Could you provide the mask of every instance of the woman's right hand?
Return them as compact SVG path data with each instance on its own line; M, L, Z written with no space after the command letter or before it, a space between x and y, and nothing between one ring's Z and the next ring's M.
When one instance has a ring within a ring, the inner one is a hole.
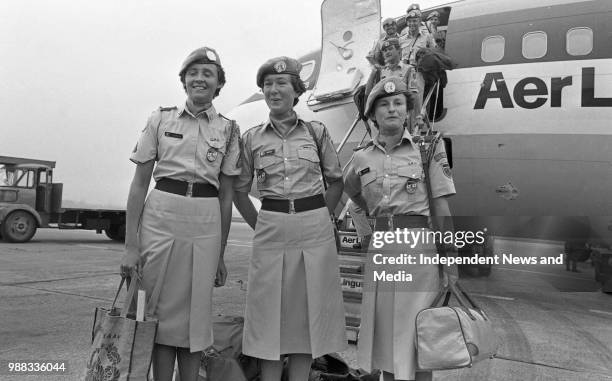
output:
M142 277L142 268L141 264L140 257L138 250L126 248L124 255L121 261L120 270L120 275L125 278L129 276L136 271Z

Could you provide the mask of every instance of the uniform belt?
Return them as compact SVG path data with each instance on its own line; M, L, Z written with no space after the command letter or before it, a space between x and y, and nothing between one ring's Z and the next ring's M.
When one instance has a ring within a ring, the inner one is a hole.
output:
M375 230L380 231L387 231L391 230L407 228L407 229L414 228L428 228L428 217L421 215L392 215L394 216L377 217L375 224Z
M162 178L156 182L155 189L166 192L189 197L218 197L218 190L212 185L208 183L199 183L176 180L168 178Z
M292 214L316 209L327 206L323 194L318 194L318 195L292 200L285 200L266 198L262 199L262 209L267 210Z

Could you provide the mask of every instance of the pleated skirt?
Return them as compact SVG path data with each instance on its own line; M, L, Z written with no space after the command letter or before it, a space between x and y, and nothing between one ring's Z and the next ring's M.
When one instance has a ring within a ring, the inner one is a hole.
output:
M261 210L258 216L253 243L253 253L249 269L243 347L244 354L263 359L278 360L282 354L300 353L311 354L314 359L325 354L342 350L346 347L345 321L337 254L333 230L327 207L291 214Z
M148 306L148 312L155 314L159 321L156 343L171 346L189 348L193 352L200 351L212 345L213 341L211 317L212 313L212 294L219 256L221 235L219 202L217 198L191 198L164 192L154 189L148 196L142 215L139 233L142 257L144 261L143 274L143 285L149 298L157 286L160 291L157 306Z
M390 265L386 267L392 271L404 271L412 275L412 282L387 282L375 281L367 266L364 280L361 321L358 345L358 365L368 371L379 369L393 374L396 380L414 380L416 368L415 323L417 312L429 307L440 291L440 279L438 265L416 265ZM433 256L437 252L435 244L416 245L412 250L407 244L386 244L381 250L373 247L374 241L371 241L368 251L368 259L375 253L382 253L385 257L406 254Z

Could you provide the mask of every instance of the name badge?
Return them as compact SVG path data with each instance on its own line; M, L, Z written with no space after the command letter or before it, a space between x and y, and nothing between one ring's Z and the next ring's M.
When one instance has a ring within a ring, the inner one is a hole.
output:
M365 168L358 172L358 175L361 176L370 172L370 167L366 167L368 168Z
M165 132L164 134L165 136L174 138L181 139L183 138L183 135L181 134L170 132Z
M274 155L275 151L275 149L271 149L269 150L265 150L267 151L260 152L260 157L262 157Z

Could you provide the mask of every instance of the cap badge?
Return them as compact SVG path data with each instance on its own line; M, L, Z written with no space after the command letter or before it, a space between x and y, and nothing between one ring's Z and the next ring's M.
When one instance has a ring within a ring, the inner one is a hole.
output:
M396 89L395 83L391 82L387 82L384 86L384 90L388 93L391 93L395 91Z
M215 53L209 50L207 50L206 53L207 58L212 61L216 62L217 61L217 57Z
M274 68L278 74L279 73L284 72L286 69L286 63L283 61L278 61L274 66Z

